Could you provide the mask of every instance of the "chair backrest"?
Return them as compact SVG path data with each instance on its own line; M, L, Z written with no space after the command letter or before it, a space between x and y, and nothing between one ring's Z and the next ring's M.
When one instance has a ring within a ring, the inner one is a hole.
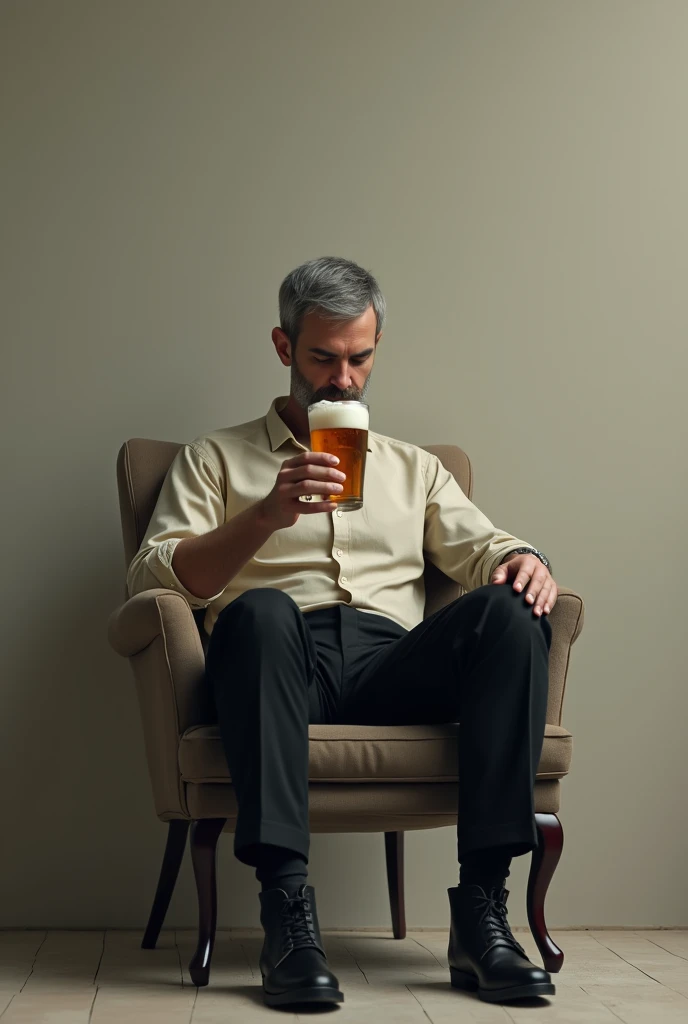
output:
M117 458L117 480L124 547L125 565L127 569L139 548L154 510L163 482L173 460L181 445L175 442L138 438L133 438L123 444ZM462 588L426 560L425 577L426 598L425 613L426 617L462 594ZM459 447L448 445L424 446L427 451L433 453L454 476L467 497L472 498L473 483L472 468L468 457ZM203 612L195 620L200 623Z

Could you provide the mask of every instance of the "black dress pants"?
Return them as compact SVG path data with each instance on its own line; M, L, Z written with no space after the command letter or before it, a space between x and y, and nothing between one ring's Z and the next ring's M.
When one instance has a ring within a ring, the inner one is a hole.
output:
M212 689L222 739L239 806L234 846L237 858L255 866L257 845L265 843L289 848L308 858L308 723L395 724L459 723L458 764L459 792L458 857L479 849L508 845L512 854L528 852L536 843L532 790L544 740L551 627L546 617L539 618L511 584L489 585L472 590L408 631L390 619L341 605L304 614L287 594L274 588L249 590L222 610L211 635L206 661L207 677Z

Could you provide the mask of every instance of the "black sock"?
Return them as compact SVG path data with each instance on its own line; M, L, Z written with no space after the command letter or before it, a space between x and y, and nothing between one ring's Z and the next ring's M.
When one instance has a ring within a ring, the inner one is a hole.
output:
M266 844L259 847L257 858L256 877L261 883L261 891L279 888L291 894L307 882L307 861L303 856L295 851L282 847Z
M464 885L479 885L487 892L496 887L503 887L505 881L508 876L512 855L510 848L502 846L472 851L461 858L459 884Z

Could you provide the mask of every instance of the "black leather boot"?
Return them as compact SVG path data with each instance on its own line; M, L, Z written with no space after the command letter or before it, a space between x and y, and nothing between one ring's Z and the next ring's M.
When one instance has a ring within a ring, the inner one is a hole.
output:
M263 980L264 999L268 1006L284 1006L290 1004L331 1004L344 1002L337 978L328 969L317 918L314 889L309 886L301 886L296 895L290 896L281 888L261 892L261 923L265 932L265 939L260 959L260 967Z
M448 890L451 909L451 928L448 956L452 986L477 992L480 999L493 1003L555 994L555 988L548 973L530 962L525 951L514 938L507 920L506 902L509 894L505 888L494 888L488 893L478 885L461 885Z

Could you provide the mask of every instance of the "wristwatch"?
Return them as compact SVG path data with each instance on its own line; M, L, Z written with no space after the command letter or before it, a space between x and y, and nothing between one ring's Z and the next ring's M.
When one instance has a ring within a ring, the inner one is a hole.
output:
M537 557L548 570L552 573L551 564L546 556L541 552L536 549L528 547L521 547L513 550L507 553L509 555L530 553Z

